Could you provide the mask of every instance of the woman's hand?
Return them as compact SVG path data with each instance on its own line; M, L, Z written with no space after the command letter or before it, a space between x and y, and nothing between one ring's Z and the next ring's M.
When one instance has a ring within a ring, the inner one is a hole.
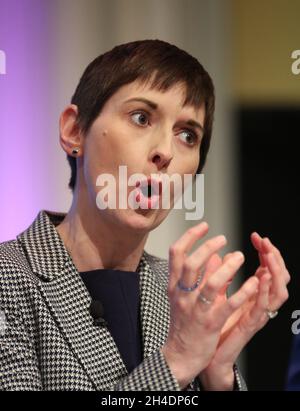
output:
M207 270L202 284L197 284L200 270L207 265L208 261L212 261L215 254L226 244L225 236L219 236L208 240L189 256L187 255L194 243L208 232L208 226L205 222L190 229L177 241L171 246L169 254L169 274L168 295L170 303L170 323L169 332L166 342L162 348L163 353L169 366L180 385L182 389L209 365L216 352L223 327L230 317L235 312L255 294L259 281L257 276L250 277L237 292L227 299L219 297L223 290L232 279L244 261L243 254L239 252L233 253L223 262L214 268L208 278ZM190 287L193 290L186 290L182 287ZM179 281L181 287L177 287Z
M258 252L260 264L255 274L258 278L262 277L265 273L269 273L271 276L271 285L269 297L269 305L268 309L271 311L275 311L279 309L284 302L288 299L289 293L288 295L287 285L290 280L290 275L286 267L280 251L275 247L267 237L263 238L257 233L255 231L251 236L252 243Z
M233 385L234 378L233 373L233 366L240 352L248 342L269 320L268 311L277 311L288 297L287 285L290 280L290 276L285 266L282 256L276 247L266 238L262 239L256 232L251 235L252 243L257 250L259 255L260 265L256 271L255 275L259 279L258 292L242 305L227 321L223 328L220 340L215 354L211 362L208 366L199 376L202 383L206 389L230 389ZM220 301L226 297L226 293L224 288L219 296ZM221 261L220 257L214 257L215 265L220 265ZM224 261L231 257L228 253L223 260Z

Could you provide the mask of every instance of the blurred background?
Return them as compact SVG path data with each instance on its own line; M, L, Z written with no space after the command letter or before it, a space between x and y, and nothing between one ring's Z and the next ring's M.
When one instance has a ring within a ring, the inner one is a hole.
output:
M226 251L240 249L246 254L246 262L239 279L250 276L255 271L258 261L250 242L250 232L255 231L269 237L280 250L293 277L289 287L290 299L281 310L276 320L270 322L252 341L239 360L250 390L284 390L292 337L292 312L300 308L300 295L297 269L299 221L297 213L299 209L299 187L297 175L300 120L300 76L292 73L292 51L300 49L300 0L120 0L0 0L0 46L2 61L0 80L0 242L12 239L30 225L40 209L68 212L72 197L68 184L70 172L66 157L59 144L58 118L62 110L68 104L83 71L91 60L119 44L148 38L165 40L185 50L197 58L212 76L216 89L217 103L212 144L205 169L205 205L204 218L211 226L211 235L224 233L229 241ZM164 223L151 233L146 248L148 252L167 258L169 246L190 226L198 222L185 220L185 210L173 210ZM2 68L5 54L5 74Z

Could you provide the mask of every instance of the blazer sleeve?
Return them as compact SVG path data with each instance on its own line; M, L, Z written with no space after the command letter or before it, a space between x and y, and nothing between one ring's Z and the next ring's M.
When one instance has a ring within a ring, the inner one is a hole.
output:
M234 391L247 391L248 389L245 381L237 365L235 363L233 368L235 380L234 385Z
M127 376L120 381L113 387L109 390L128 391L199 391L203 390L199 379L197 378L192 381L188 386L181 390L177 380L171 371L162 353L159 349L146 359ZM234 391L247 391L247 387L243 378L237 366L235 364L233 369L235 378L234 385Z
M36 391L43 390L42 381L38 365L38 359L25 328L22 320L19 315L14 314L0 305L1 320L0 327L0 390L3 391ZM181 391L180 386L171 371L162 353L159 349L147 358L127 376L122 379L116 384L107 390L112 391ZM234 367L235 378L235 390L246 390L246 386L236 366ZM186 387L182 391L202 391L201 384L197 378Z
M233 367L234 377L234 384L233 391L247 391L248 389L245 381L242 375L239 370L238 366L235 363ZM189 384L185 390L188 391L200 391L204 390L204 389L199 378L195 378L192 383Z
M110 388L110 390L129 391L181 391L180 387L176 379L173 375L163 355L159 349L149 356L145 358L143 362L137 367L127 376L120 380L117 384Z
M0 313L1 317L0 330L0 391L33 391L42 390L42 382L38 366L38 362L36 354L33 348L22 320L19 315L15 315L10 311L2 306L0 301Z

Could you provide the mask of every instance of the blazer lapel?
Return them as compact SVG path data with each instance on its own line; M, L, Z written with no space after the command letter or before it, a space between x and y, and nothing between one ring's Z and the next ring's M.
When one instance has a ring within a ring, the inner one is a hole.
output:
M23 248L33 271L41 280L38 286L59 328L94 386L98 390L110 387L128 374L124 363L113 338L108 329L94 326L89 310L91 298L76 268L55 227L64 218L65 214L42 210L29 228L17 237ZM162 345L168 332L169 316L169 306L164 283L158 274L151 269L151 256L144 252L137 269L140 275L141 324L144 346L144 356L150 355Z
M144 358L150 355L163 345L168 334L169 326L170 310L169 301L167 295L167 278L166 274L168 271L167 263L161 262L156 258L144 251L138 269L140 273L141 322L144 346Z

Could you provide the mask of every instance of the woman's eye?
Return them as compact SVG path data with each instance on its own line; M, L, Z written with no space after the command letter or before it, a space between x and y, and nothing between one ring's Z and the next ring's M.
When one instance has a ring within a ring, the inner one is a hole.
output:
M184 130L181 134L185 133L187 136L185 140L185 143L186 141L188 145L192 146L196 145L199 139L197 134L192 131L187 129L188 130Z
M130 115L134 122L135 123L141 126L145 126L149 124L149 114L143 111L136 111ZM193 131L188 129L184 129L180 134L181 134L185 133L187 136L185 142L187 145L192 147L196 145L199 140L199 138L197 134Z
M140 125L147 125L148 123L148 117L147 113L140 111L139 112L135 112L131 114L131 117L136 119L137 120L132 120L136 123Z

